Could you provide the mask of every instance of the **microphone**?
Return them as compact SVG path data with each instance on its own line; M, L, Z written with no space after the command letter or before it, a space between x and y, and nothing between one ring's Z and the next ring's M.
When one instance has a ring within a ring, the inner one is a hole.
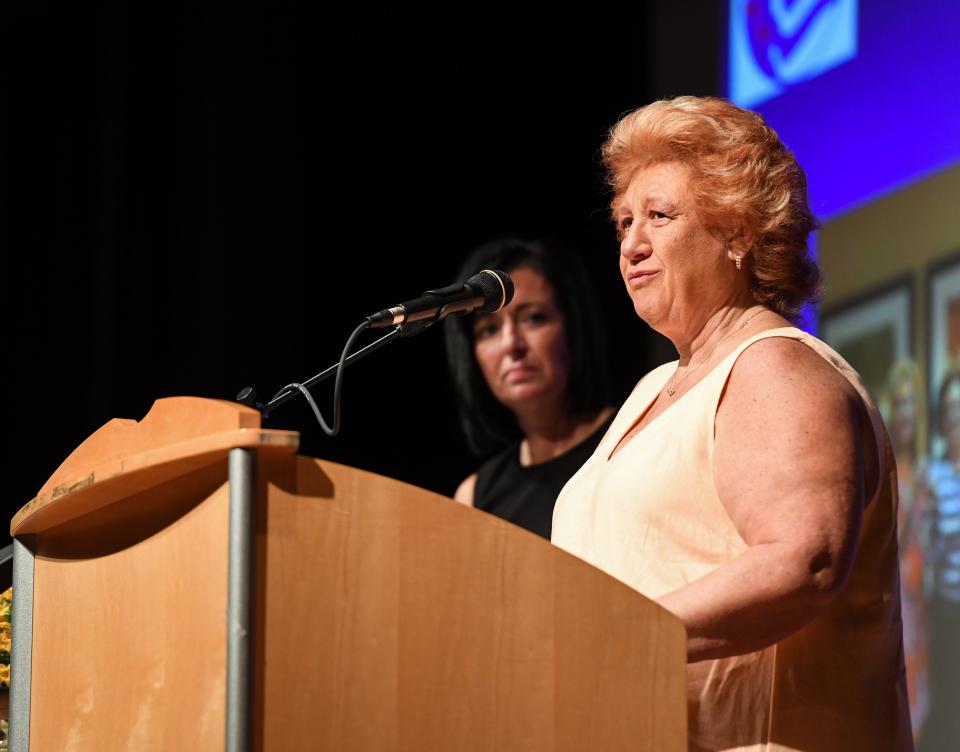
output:
M508 274L499 270L483 270L470 278L462 285L453 285L439 289L426 291L420 297L381 311L366 318L372 328L380 328L426 320L433 323L453 314L465 314L478 310L482 312L495 312L507 305L514 295L514 285Z

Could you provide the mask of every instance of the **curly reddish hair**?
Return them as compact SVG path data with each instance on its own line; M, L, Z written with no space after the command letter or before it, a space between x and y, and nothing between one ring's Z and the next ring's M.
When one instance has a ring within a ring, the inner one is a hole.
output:
M817 298L820 291L820 271L808 252L807 237L819 224L808 206L805 174L790 151L759 114L740 108L721 98L684 96L655 102L626 114L614 125L602 148L602 159L617 203L637 170L655 163L673 161L687 165L691 175L691 186L699 214L707 229L725 239L742 232L754 238L752 253L748 255L751 290L756 300L790 319L795 319L804 304Z

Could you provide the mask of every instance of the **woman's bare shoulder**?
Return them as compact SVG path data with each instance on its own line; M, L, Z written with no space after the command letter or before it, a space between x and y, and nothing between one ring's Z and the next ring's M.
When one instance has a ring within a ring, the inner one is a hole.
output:
M467 506L474 506L474 494L477 477L477 473L473 473L464 480L458 487L454 495L454 500Z
M757 440L764 445L761 449L779 446L785 451L791 448L795 451L802 444L808 453L829 452L832 437L839 443L847 435L859 443L864 408L862 400L853 385L827 361L809 346L798 340L784 337L769 337L756 342L742 352L732 369L716 412L716 438L732 439L737 443Z
M795 338L778 336L764 338L753 343L742 352L732 368L723 399L753 400L762 395L792 403L797 409L859 404L860 398L855 388L836 368L810 346Z

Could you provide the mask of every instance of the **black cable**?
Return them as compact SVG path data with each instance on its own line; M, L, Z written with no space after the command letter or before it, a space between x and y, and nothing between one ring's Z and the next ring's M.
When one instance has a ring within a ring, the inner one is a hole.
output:
M255 390L251 387L247 387L237 396L236 400L257 409L267 418L274 409L298 394L296 389L287 390L281 389L266 405L255 400ZM398 336L411 336L412 332L404 330L409 328L405 325L401 325L380 338L362 348L348 357L343 365L347 366L378 349ZM310 388L331 376L338 370L339 364L334 364L301 384L306 387Z
M362 331L370 327L370 322L365 320L356 328L347 340L336 368L333 403L333 427L328 426L309 390L303 383L290 383L277 392L271 399L268 407L272 405L281 397L295 390L303 394L314 413L323 431L329 436L336 436L340 431L341 412L340 407L341 403L342 379L345 364L355 341Z

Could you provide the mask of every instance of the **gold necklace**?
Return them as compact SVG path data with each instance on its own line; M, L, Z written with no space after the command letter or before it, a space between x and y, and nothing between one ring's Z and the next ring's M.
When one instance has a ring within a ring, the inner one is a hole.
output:
M742 321L733 329L716 343L704 359L696 366L685 373L684 376L671 386L666 387L667 394L672 397L675 393L677 388L691 375L702 367L712 356L717 349L726 339L743 330L750 321L765 310L766 308L761 309Z

